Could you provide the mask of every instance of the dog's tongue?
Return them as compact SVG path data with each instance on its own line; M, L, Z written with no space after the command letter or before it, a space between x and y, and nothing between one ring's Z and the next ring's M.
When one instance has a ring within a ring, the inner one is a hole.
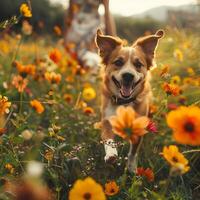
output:
M122 86L121 91L122 95L126 97L129 97L131 95L132 89L133 88L129 87Z

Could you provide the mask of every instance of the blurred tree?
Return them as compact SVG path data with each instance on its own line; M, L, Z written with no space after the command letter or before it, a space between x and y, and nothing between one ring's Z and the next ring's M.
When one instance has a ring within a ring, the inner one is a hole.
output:
M165 24L161 22L159 22L149 17L140 19L136 19L132 17L129 17L115 16L115 20L117 29L117 32L119 37L127 39L129 42L133 42L136 38L142 35L152 33L150 32L155 32L157 29L165 27Z
M199 11L200 14L200 0L196 0L197 2L197 4Z
M44 32L49 32L53 30L53 25L58 25L62 26L63 25L63 21L64 9L61 5L57 4L51 4L49 0L32 0L31 3L32 11L33 15L31 19L30 20L36 31L37 31L42 28L46 31ZM19 15L19 8L22 3L27 2L24 0L1 0L0 3L0 21L2 21L9 18L14 15Z

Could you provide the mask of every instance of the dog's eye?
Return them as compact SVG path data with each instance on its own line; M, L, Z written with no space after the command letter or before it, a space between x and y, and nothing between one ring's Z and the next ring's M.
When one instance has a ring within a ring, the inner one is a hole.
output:
M116 60L112 63L118 67L120 67L124 65L124 61L122 59L118 59Z
M138 69L142 69L140 68L144 65L138 60L137 59L134 63L134 66Z

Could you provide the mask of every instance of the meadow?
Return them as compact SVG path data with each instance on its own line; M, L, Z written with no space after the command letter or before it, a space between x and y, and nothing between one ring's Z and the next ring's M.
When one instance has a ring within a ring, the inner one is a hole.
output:
M47 36L41 36L35 33L28 21L24 21L20 33L8 32L2 32L0 43L0 167L0 199L23 199L102 200L106 199L115 200L166 200L200 200L200 175L199 171L200 161L199 149L200 141L200 58L200 36L196 33L187 30L165 27L165 37L160 42L156 56L156 63L152 68L152 77L153 101L150 107L150 122L147 128L147 132L143 137L143 144L139 152L139 160L137 172L128 172L126 167L129 142L116 135L119 156L116 163L107 165L104 161L104 150L100 135L100 130L95 123L100 121L100 111L101 79L97 69L86 68L78 63L76 56L70 52L70 45L64 46L61 31L54 27L55 34L53 37Z

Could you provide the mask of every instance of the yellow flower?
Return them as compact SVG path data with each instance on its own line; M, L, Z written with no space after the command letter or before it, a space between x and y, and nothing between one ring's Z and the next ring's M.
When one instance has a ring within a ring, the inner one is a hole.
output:
M183 60L183 54L181 50L179 49L175 49L173 55L174 53L174 57L179 61L182 62Z
M59 135L55 135L56 138L60 141L64 141L67 140L63 137Z
M7 41L3 40L1 40L0 43L0 53L8 54L10 51L10 47Z
M40 101L39 101L35 99L35 100L30 101L31 106L36 110L36 112L40 114L44 112L44 108Z
M93 100L96 96L96 94L95 90L91 87L86 87L85 89L84 87L83 94L82 93L84 100L89 101Z
M162 69L161 70L160 75L161 77L169 73L169 65L164 65Z
M161 153L168 163L173 167L173 172L174 170L176 171L181 173L179 174L183 174L187 172L188 170L189 172L190 167L188 165L188 161L181 152L180 153L178 147L174 145L171 145L167 147L166 146L163 148L163 152Z
M12 175L14 172L14 168L12 164L8 163L5 165L5 169L7 169Z
M191 43L189 41L185 41L182 46L183 46L184 49L189 49L191 47Z
M137 143L140 136L144 135L147 131L145 129L148 125L149 124L149 120L148 118L144 116L140 117L136 117L136 113L133 108L129 106L130 107L119 106L116 112L116 116L112 116L109 120L112 126L114 133L118 135L124 139L128 139L129 140L133 143Z
M189 85L193 83L193 79L190 77L186 77L183 79L183 83L186 85Z
M105 194L109 196L111 196L116 195L119 191L119 187L116 183L115 181L111 181L105 184Z
M29 7L26 3L22 3L24 4L21 4L20 9L20 13L25 17L32 17L32 15L31 11Z
M195 86L199 86L199 80L192 77L185 77L183 80L184 85L188 85L186 86L190 85Z
M5 113L9 113L9 107L11 106L11 102L9 102L7 97L3 96L0 95L0 116L1 116Z
M104 194L102 186L94 181L92 178L89 177L83 180L77 180L74 185L72 189L70 190L69 195L69 200L106 200L105 194Z
M190 76L194 76L195 74L194 69L192 67L188 67L187 70L187 71Z
M170 81L171 84L175 84L175 85L180 83L181 79L180 76L176 75L177 76L173 76Z
M196 106L184 107L186 106L184 106L179 107L179 108L168 113L167 118L167 123L170 128L172 128L173 132L173 136L174 138L178 143L190 145L200 145L200 108Z

